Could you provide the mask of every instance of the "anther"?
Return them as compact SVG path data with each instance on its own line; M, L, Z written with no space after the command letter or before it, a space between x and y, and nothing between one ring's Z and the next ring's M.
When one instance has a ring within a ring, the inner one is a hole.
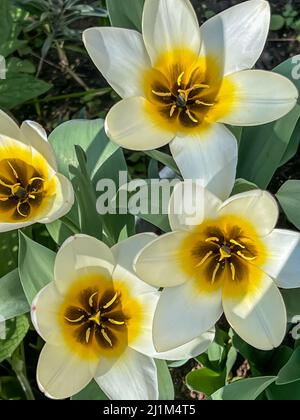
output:
M15 169L9 161L7 161L7 163L10 167L14 175L17 180L19 179L19 177L16 170Z
M26 204L23 202L19 202L17 205L17 212L23 217L25 218L29 215L23 213L20 208L23 204Z
M94 305L93 299L94 301L94 297L99 293L97 292L96 292L92 294L89 299L89 305L92 309Z
M230 263L230 267L232 276L232 280L235 281L236 275L236 271L235 267L233 263Z
M177 84L180 88L182 81L183 77L185 72L182 72L179 76L177 80Z
M170 117L172 117L177 107L174 103L174 106L173 104L170 110Z
M88 345L90 337L91 333L91 328L88 328L86 331L86 342Z
M205 242L218 242L221 240L217 237L210 237L206 239Z
M215 282L216 278L218 272L220 268L220 264L219 262L216 266L212 276L212 286Z
M113 345L111 340L105 330L102 328L101 331L101 333L104 338L108 344L112 347Z
M190 112L187 108L186 113L191 120L192 122L197 123L199 122L197 119L192 116L191 112Z
M252 261L256 259L258 257L253 256L255 257L248 257L244 255L241 251L238 251L237 254L239 256L245 260L248 261Z
M243 249L247 248L246 247L240 243L233 239L232 238L229 242L232 244L237 246Z
M156 95L156 96L163 97L171 97L172 95L172 93L170 92L159 92L152 90L152 93Z
M85 315L83 315L78 318L74 320L73 319L69 319L69 318L65 316L65 318L64 316L65 320L71 323L78 323L82 321L83 321L83 320L85 317Z
M200 262L201 263L199 263L195 266L198 267L204 264L209 258L213 253L213 251L209 251Z
M108 319L108 320L111 324L118 325L120 326L125 324L125 322L123 321L118 321L111 318Z
M194 102L198 105L202 105L205 106L212 107L216 104L212 103L208 103L204 101L197 100Z
M103 306L103 309L107 309L114 304L118 297L118 292L116 292L114 296L107 304Z

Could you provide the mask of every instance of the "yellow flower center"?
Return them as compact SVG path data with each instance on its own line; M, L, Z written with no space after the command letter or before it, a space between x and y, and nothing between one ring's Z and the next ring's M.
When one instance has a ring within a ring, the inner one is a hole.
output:
M259 284L261 279L256 268L262 266L266 259L267 251L265 246L253 225L247 221L235 216L226 216L216 220L207 221L195 229L184 242L180 251L181 259L181 268L195 279L195 284L200 291L212 292L222 287L226 295L232 297L243 294L255 289Z
M161 55L153 68L144 75L144 87L146 96L149 102L146 110L151 117L164 128L181 132L193 131L202 129L226 115L231 111L235 100L235 86L223 74L222 64L212 57L198 57L192 52L187 49L176 49Z
M69 347L81 357L85 359L89 359L98 358L104 355L107 357L116 357L122 353L126 348L130 340L134 339L140 330L141 316L140 308L138 302L130 296L129 292L121 285L113 286L111 281L102 276L93 275L95 276L85 277L78 281L67 296L59 314L59 322L61 326L65 340Z
M39 208L45 192L45 180L40 173L27 163L18 159L8 159L0 161L0 211L11 211L13 218L17 221L23 220L29 218L33 208Z

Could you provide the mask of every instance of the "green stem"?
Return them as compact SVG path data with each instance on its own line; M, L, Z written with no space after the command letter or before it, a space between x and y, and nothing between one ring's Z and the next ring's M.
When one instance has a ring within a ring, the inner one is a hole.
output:
M35 398L28 380L26 376L23 372L21 372L16 369L15 370L13 365L12 367L13 369L21 386L23 391L25 395L27 400L35 400Z
M82 92L78 92L56 96L49 96L38 101L41 103L47 103L55 101L69 99L74 98L78 98L90 95L97 95L102 96L111 92L111 88L105 88L101 89L93 89L86 91ZM28 104L33 103L35 103L35 101L29 101Z

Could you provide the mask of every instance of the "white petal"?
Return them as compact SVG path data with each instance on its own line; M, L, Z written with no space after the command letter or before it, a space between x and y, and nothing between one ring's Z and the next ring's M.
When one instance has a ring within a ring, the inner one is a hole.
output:
M118 243L111 248L112 253L113 253L116 263L127 270L135 274L133 267L134 261L137 255L144 247L158 237L153 233L142 233L133 236Z
M59 319L59 314L63 300L62 296L59 293L53 281L40 291L35 298L32 304L31 313L31 318L34 326L39 335L47 342L54 345L60 345L64 342L61 333L61 329L58 321Z
M0 223L0 233L3 233L12 231L30 226L35 223L33 222L35 221L29 221L31 222L21 223Z
M252 223L262 237L263 236L268 235L273 230L277 223L279 215L279 209L276 201L271 194L266 191L258 190L254 190L239 194L238 194L228 199L221 207L219 211L219 215L237 215L242 217Z
M189 280L189 278L181 269L181 257L182 243L187 238L188 232L176 231L161 236L149 244L137 255L134 266L137 275L145 282L156 287L174 287L182 284Z
M72 283L77 280L79 276L93 272L102 272L109 279L114 269L115 262L111 251L104 243L92 237L85 235L76 235L68 239L67 239L60 249L56 257L54 270L55 272L55 279L56 285L60 293L66 292Z
M248 70L232 74L229 78L235 86L235 103L232 110L221 122L228 124L240 126L254 126L271 122L276 120L282 117L292 110L296 104L299 94L294 84L288 79L278 74L260 70Z
M154 65L160 54L178 48L187 48L198 54L201 46L199 24L194 10L189 0L145 0L143 19L143 35L147 50Z
M147 68L151 67L151 63L144 45L142 35L135 31L121 28L91 28L83 32L83 40L86 48L91 58L96 66L116 92L123 98L127 97L143 95L143 73Z
M183 345L198 337L205 332L212 328L222 315L223 311L221 301L221 291L210 293L201 293L192 280L183 285L175 288L167 288L163 290L155 315L153 331L155 349L159 352L167 351Z
M179 168L184 179L198 179L202 182L202 186L206 188L223 200L229 196L233 188L236 173L238 150L237 142L233 134L224 126L220 124L215 124L204 130L197 136L182 137L178 136L171 142L170 146L172 154Z
M84 362L68 351L65 347L46 344L41 352L37 369L37 381L40 389L47 397L55 399L63 399L68 398L82 390L86 386L89 384L96 372L98 361L94 362Z
M188 343L176 348L166 352L158 353L156 352L152 354L153 358L167 360L171 361L182 360L187 360L198 356L206 351L210 345L214 341L215 335L215 329L211 329L210 331L206 332L199 337L193 340Z
M51 145L48 141L46 132L42 126L35 122L31 121L25 121L21 126L21 140L26 144L30 145L42 155L47 161L52 168L57 172L57 166L55 154L53 149Z
M285 306L282 296L273 280L265 274L259 287L253 291L240 299L234 299L224 298L223 303L224 311L228 321L232 327L241 338L252 346L262 350L271 350L279 346L283 340L286 332L287 318Z
M13 139L19 140L20 138L20 129L19 127L12 118L7 115L4 111L0 110L0 134L9 137Z
M274 230L271 234L264 238L264 242L266 243L268 250L268 259L266 264L262 268L267 274L274 278L278 286L282 288L300 288L300 233L286 230Z
M147 100L141 97L132 97L134 98L125 99L116 104L110 111L107 116L105 124L106 133L112 141L127 149L133 150L144 151L159 148L169 143L174 138L175 134L161 129L158 125L154 123L146 112Z
M263 50L268 34L270 22L270 7L268 2L263 0L246 1L230 8L208 20L201 28L201 34L203 41L203 46L207 53L214 55L215 51L206 47L211 45L213 40L217 37L215 45L220 44L224 50L224 70L225 74L229 74L241 70L252 68L259 58Z
M119 359L109 372L105 375L96 377L95 380L108 397L113 400L158 400L158 384L156 364L155 364L154 360L133 350L128 348L124 354Z
M47 224L59 219L68 213L71 209L73 205L75 200L73 187L70 181L64 176L60 174L57 174L58 187L51 207L43 218L38 220L39 223Z
M216 196L206 189L202 187L201 182L197 181L186 180L186 181L177 184L174 189L169 204L169 219L170 225L173 231L178 230L189 230L202 223L207 218L213 218L217 215L217 211L222 203Z

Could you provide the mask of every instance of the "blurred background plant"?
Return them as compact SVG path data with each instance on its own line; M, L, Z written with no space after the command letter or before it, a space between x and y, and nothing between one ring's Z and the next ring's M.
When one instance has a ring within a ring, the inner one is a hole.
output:
M104 1L64 0L0 0L0 53L6 60L6 78L0 80L0 108L10 112L20 122L26 119L38 121L50 132L68 120L82 118L89 119L104 118L110 108L119 98L111 89L90 60L82 44L81 32L88 27L113 25L140 30L143 0L108 0ZM300 341L295 341L289 333L282 346L272 352L260 352L245 344L222 319L218 326L216 340L206 353L194 359L169 364L173 381L164 363L160 363L160 374L164 384L165 399L204 399L211 395L216 399L222 397L222 388L227 385L224 400L232 396L249 399L300 399L300 375L297 367L300 363ZM25 314L29 308L20 282L18 266L36 267L32 276L39 280L51 272L54 253L63 240L78 229L87 233L91 227L86 220L83 227L72 213L69 218L46 227L36 226L25 231L26 235L19 240L16 232L0 235L0 288L1 302L9 300L13 293L18 296L16 304L20 316L0 324L1 333L5 330L5 339L0 335L0 399L43 399L36 386L35 375L37 359L43 343L32 328ZM235 192L257 187L268 189L275 194L282 207L280 227L300 229L300 155L299 151L300 133L300 101L294 111L278 122L257 128L247 128L236 131L240 146L240 161ZM87 175L83 153L79 148L74 153L74 145L80 145L87 155L88 172L94 175L94 183L103 176L115 179L119 170L128 170L131 177L158 178L160 169L165 165L173 169L175 165L166 149L146 154L106 148L109 144L103 129L103 121L97 120L92 122L78 123L75 131L69 131L67 123L56 129L51 136L51 141L60 159L63 172L68 175L67 161L74 163L80 157L80 171L73 168L78 189L82 192L91 182L83 177ZM275 0L270 2L272 7L272 23L268 43L256 67L276 71L290 78L293 64L291 57L300 53L300 0ZM192 0L200 22L237 3L241 0ZM142 217L136 231L151 229L157 232L168 229L168 222L164 216ZM293 328L292 319L294 314L300 314L300 290L283 292L289 315L289 331ZM116 218L108 217L98 222L118 240L124 233ZM92 186L88 199L89 209L94 208L95 190ZM235 388L237 380L244 380L244 394ZM88 393L84 392L75 399L93 395L93 383ZM124 223L131 226L134 220L129 216ZM296 84L300 89L300 77ZM5 308L13 312L15 308ZM86 212L84 207L78 211Z

